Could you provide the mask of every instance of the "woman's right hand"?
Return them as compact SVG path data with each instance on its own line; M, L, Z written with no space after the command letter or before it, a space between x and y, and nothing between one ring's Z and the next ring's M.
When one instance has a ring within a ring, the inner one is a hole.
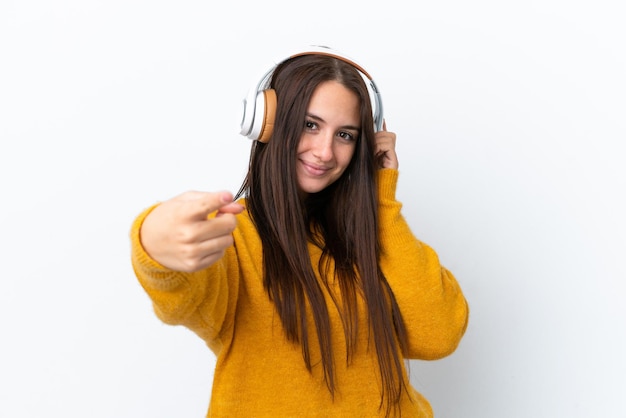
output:
M191 272L197 271L209 266L222 257L229 246L233 244L232 233L236 226L236 215L244 210L243 206L233 201L233 195L227 191L211 193L190 191L182 194L160 204L146 217L140 231L140 238L145 251L156 261L167 268L178 271ZM217 212L215 217L208 217L212 212Z

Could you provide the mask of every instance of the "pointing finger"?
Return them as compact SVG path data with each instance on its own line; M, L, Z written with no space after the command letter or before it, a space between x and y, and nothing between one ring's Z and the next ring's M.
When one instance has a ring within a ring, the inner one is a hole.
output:
M225 191L211 193L207 192L188 192L183 194L176 198L179 203L183 205L183 210L187 218L198 220L205 220L209 214L215 212L228 205L233 204L233 198L232 193Z

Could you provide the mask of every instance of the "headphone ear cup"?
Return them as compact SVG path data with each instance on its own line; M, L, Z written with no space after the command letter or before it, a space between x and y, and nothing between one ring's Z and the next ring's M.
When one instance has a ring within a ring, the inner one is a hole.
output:
M263 122L257 137L257 140L264 143L268 142L273 132L273 130L277 105L277 99L275 90L271 89L266 89L259 93L260 96L262 92L263 99L262 108L257 101L257 109L264 108L263 117L259 119Z

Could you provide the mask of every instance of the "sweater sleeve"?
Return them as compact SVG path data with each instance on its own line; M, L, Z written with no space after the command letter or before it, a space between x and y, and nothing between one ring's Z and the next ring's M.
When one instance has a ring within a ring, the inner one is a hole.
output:
M235 303L237 292L237 277L233 277L239 269L228 268L234 258L233 249L228 249L224 257L206 269L192 273L179 272L168 269L150 257L141 244L140 230L144 220L156 205L143 211L133 222L130 234L131 246L131 263L138 281L151 299L155 313L160 320L171 325L182 325L192 330L202 338L213 351L217 352L221 347L220 334L226 325L227 313Z
M447 356L455 350L465 332L468 323L469 311L468 304L454 275L441 265L437 254L431 247L417 239L411 231L401 212L402 204L396 200L395 195L398 176L398 170L382 169L379 173L379 204L381 252L381 267L392 289L401 311L408 333L409 352L405 354L408 358L431 360Z

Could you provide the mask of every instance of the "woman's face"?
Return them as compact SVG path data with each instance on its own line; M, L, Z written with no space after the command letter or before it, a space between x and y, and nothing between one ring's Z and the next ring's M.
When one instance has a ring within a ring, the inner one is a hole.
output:
M343 174L350 162L355 150L356 144L360 131L360 104L358 96L338 82L334 81L328 81L320 84L314 92L308 105L304 129L298 146L296 167L298 184L301 191L307 193L315 193L321 191L334 182Z

